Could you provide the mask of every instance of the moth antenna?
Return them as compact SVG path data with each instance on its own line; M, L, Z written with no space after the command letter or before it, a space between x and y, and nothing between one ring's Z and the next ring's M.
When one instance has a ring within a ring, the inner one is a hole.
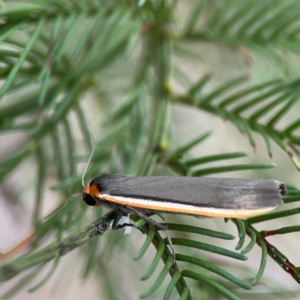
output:
M92 148L92 150L89 158L84 171L82 177L82 186L85 187L84 180L85 175L87 171L92 158L95 150L95 144Z
M44 218L45 219L49 218L50 217L56 213L60 210L74 198L78 196L82 196L82 193L76 193L67 198L65 202L57 208Z

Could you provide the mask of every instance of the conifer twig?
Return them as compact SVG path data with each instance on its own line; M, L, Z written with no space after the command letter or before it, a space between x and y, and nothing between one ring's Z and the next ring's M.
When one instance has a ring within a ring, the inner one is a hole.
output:
M79 232L74 233L58 242L54 242L54 243L36 252L26 255L20 257L9 263L0 266L0 282L5 281L15 276L24 270L40 264L43 264L57 257L62 256L70 252L80 246L86 243L90 240L96 236L101 235L109 228L114 212L110 212L105 215L90 225Z

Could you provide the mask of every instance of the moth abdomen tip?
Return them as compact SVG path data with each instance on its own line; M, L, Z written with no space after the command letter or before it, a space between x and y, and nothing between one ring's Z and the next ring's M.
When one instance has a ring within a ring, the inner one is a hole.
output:
M286 187L282 181L279 186L279 189L282 196L286 195L287 194L287 190Z

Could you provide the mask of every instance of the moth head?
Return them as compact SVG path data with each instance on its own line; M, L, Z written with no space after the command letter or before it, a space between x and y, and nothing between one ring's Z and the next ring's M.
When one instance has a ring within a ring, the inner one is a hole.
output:
M83 201L88 205L91 206L99 206L99 204L97 200L97 198L100 192L97 186L95 185L92 185L84 187L82 194Z

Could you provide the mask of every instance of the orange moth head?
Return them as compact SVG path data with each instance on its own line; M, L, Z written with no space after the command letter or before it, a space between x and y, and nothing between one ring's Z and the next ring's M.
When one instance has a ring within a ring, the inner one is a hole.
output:
M84 187L82 194L83 198L83 200L87 205L92 206L97 206L99 205L95 199L99 194L100 192L97 186L95 185L90 185L92 186L88 186Z

